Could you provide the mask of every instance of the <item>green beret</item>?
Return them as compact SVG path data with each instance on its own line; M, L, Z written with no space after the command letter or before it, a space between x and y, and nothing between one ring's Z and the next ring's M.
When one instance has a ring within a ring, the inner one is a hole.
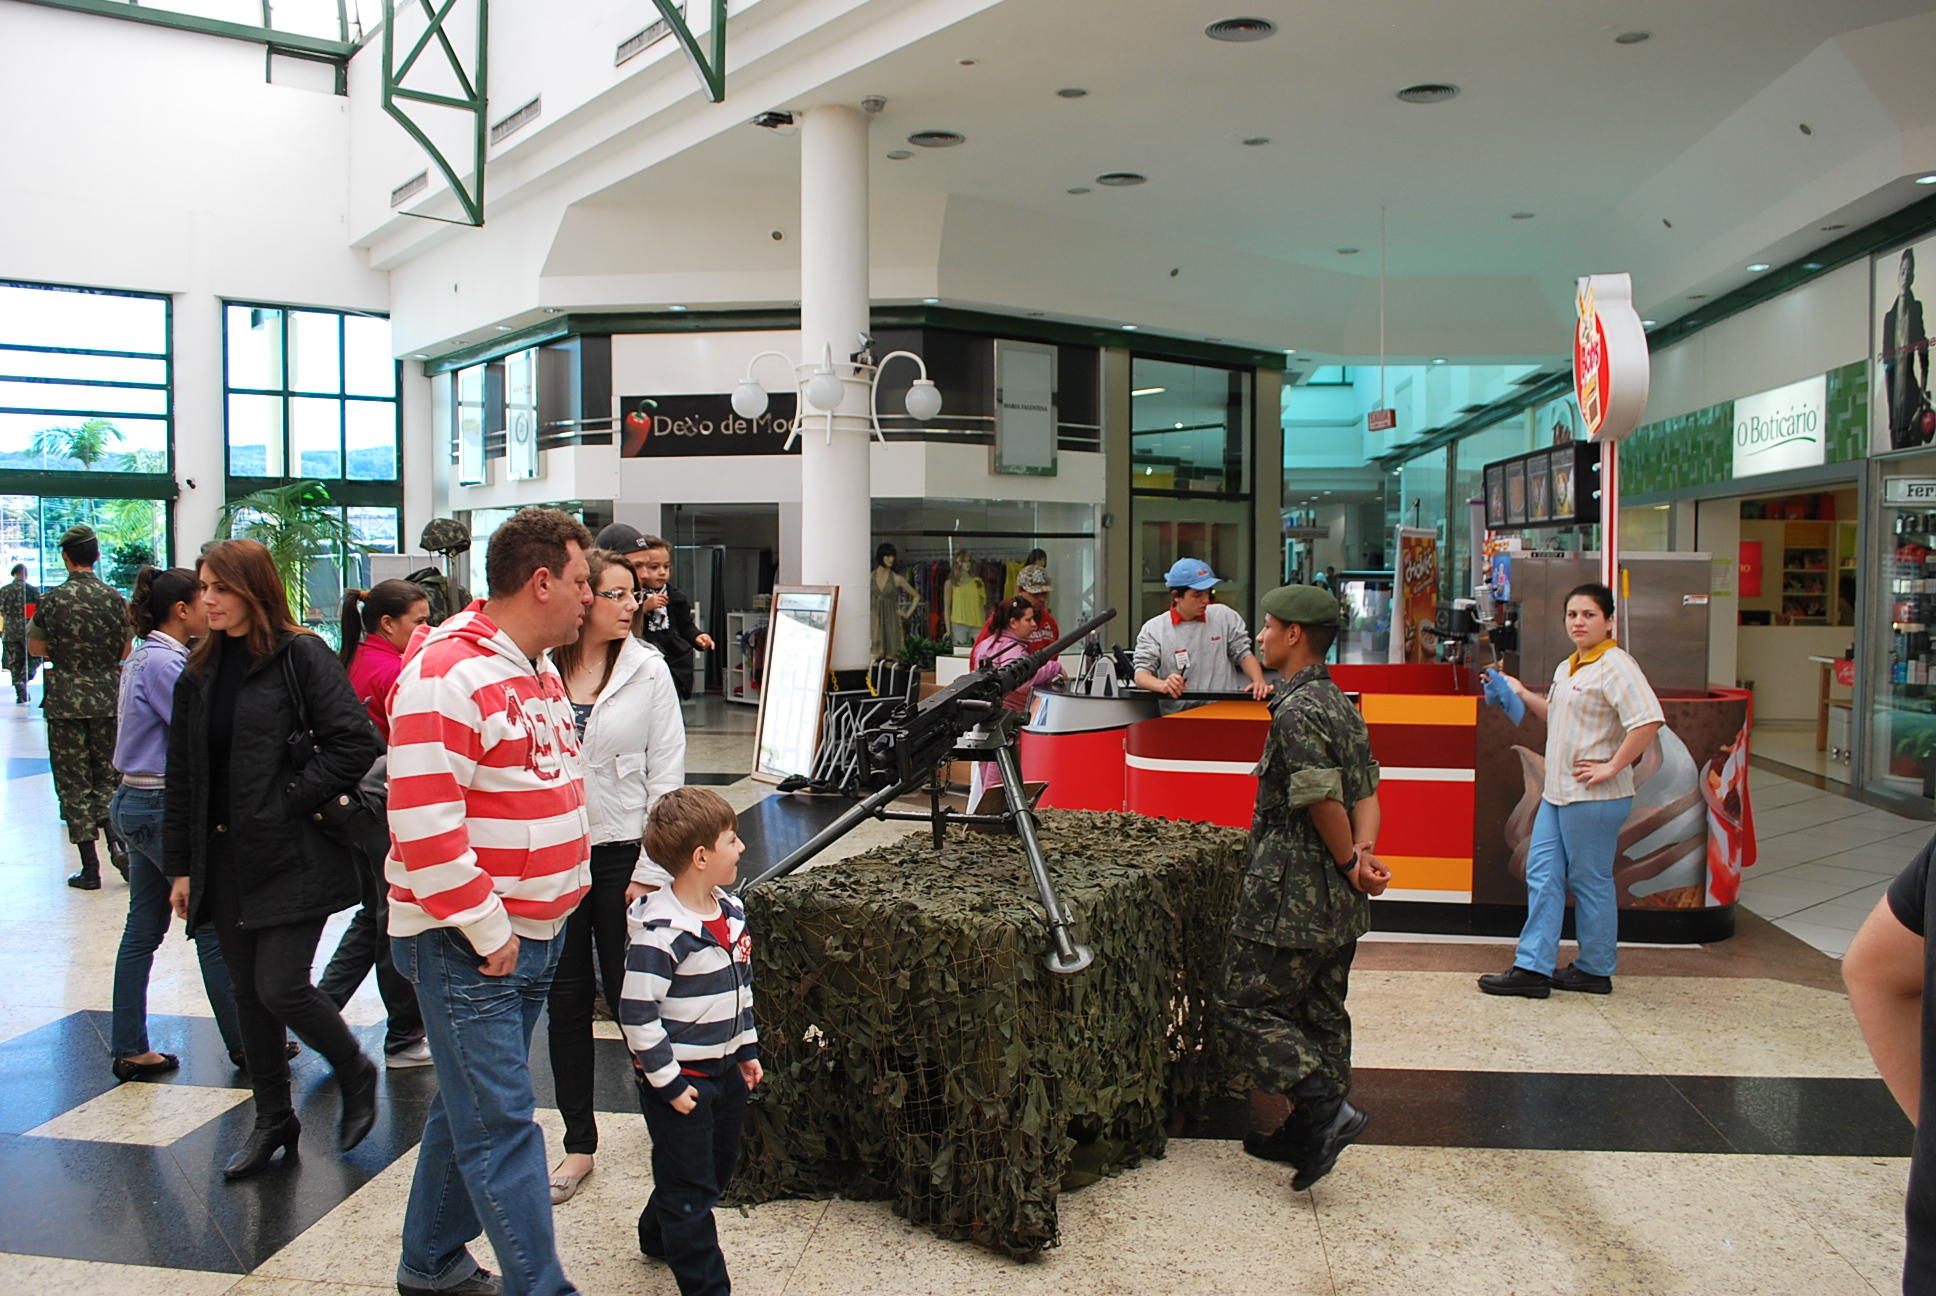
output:
M74 545L95 541L97 537L95 531L89 526L85 524L77 524L67 529L62 535L58 543L60 548L65 549Z
M1342 607L1336 596L1321 588L1309 585L1289 585L1275 588L1264 594L1260 600L1260 610L1285 624L1334 625L1341 620Z

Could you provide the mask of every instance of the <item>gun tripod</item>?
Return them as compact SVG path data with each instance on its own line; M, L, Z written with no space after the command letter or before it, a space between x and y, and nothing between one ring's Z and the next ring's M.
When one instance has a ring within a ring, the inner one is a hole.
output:
M1015 736L1023 716L995 705L978 723L956 736L950 756L993 762L999 770L1009 809L999 814L959 813L942 802L941 764L931 767L920 790L927 792L931 806L925 811L889 809L892 802L916 788L910 780L891 783L862 799L823 830L763 872L740 883L741 892L794 871L866 819L929 821L936 850L943 846L948 822L1004 827L1012 823L1020 839L1029 871L1048 919L1051 947L1044 961L1049 971L1069 975L1081 972L1093 962L1093 950L1072 940L1073 916L1062 903L1047 870L1015 750Z

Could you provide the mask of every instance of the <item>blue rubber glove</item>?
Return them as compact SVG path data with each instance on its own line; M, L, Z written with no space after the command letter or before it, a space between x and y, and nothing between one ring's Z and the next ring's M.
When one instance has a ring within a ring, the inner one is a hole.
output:
M1488 704L1501 708L1515 725L1522 723L1526 708L1524 702L1513 689L1503 674L1496 670L1488 670L1483 673L1485 699Z

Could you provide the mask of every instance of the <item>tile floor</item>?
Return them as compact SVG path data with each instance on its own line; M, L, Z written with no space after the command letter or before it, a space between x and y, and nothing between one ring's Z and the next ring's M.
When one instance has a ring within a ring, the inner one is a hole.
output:
M1923 842L1930 828L1756 769L1761 859L1747 875L1737 937L1710 947L1626 947L1614 996L1501 1001L1476 994L1472 976L1510 961L1508 941L1371 938L1362 945L1352 986L1358 1095L1375 1117L1367 1136L1312 1193L1290 1194L1285 1170L1241 1154L1242 1111L1220 1108L1172 1140L1166 1157L1060 1198L1062 1245L1027 1265L932 1237L870 1201L782 1201L718 1215L737 1290L746 1293L1362 1293L1793 1293L1874 1296L1899 1290L1901 1204L1910 1130L1874 1073L1848 1012L1834 960L1888 878ZM347 1159L317 1146L287 1169L231 1186L214 1169L250 1120L246 1095L222 1057L187 941L169 940L157 960L150 1005L155 1046L183 1053L182 1070L158 1082L117 1085L107 1073L106 1010L125 893L116 881L92 896L69 891L37 710L0 708L0 944L9 955L0 1013L0 1270L19 1290L91 1296L376 1296L392 1289L399 1220L435 1069L385 1074L377 1132ZM632 1222L649 1187L644 1130L617 1083L601 1091L600 1169L556 1216L564 1265L584 1292L672 1296L670 1277L631 1251ZM694 710L688 763L756 822L771 789L744 779L754 713L712 702ZM335 1120L335 1089L317 1058L296 1066L300 1111L324 1130ZM540 1048L534 1067L541 1125L554 1146L560 1129ZM367 986L348 1015L373 1043L383 1010ZM623 1079L623 1049L606 1023L597 1046L604 1069ZM908 828L875 824L842 845L854 850Z

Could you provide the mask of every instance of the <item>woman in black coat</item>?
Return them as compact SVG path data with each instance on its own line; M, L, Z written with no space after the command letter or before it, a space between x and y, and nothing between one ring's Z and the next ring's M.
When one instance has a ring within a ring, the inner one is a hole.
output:
M291 620L281 580L266 547L249 539L214 543L199 559L200 600L209 624L177 682L169 747L170 778L164 808L164 870L174 879L172 900L191 931L212 922L231 975L255 1106L255 1130L224 1171L232 1180L261 1171L284 1147L293 1158L300 1128L292 1106L284 1027L332 1063L344 1103L338 1142L345 1152L363 1139L374 1122L377 1073L331 1001L310 983L310 969L326 918L358 901L358 878L352 854L326 837L314 815L320 806L352 788L382 750L374 728L329 645ZM291 684L302 693L314 750L299 771L289 741L298 726Z

